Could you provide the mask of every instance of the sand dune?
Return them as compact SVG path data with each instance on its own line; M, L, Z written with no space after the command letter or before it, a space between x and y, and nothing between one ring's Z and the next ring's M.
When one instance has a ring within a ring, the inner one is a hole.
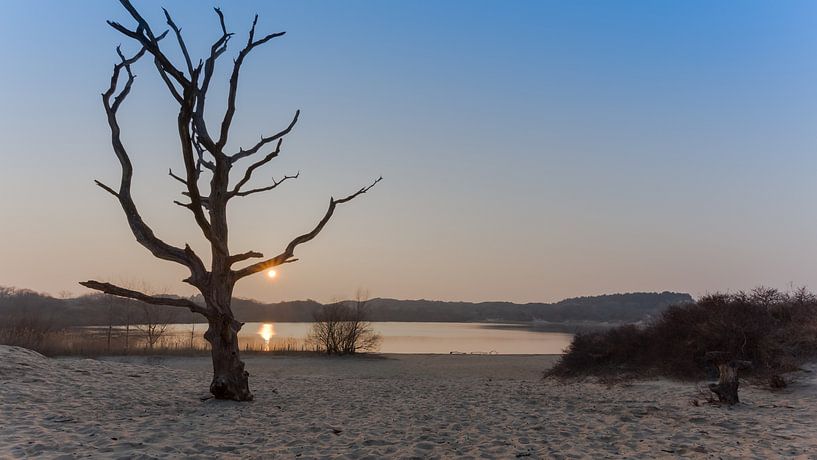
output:
M812 373L802 373L799 382L779 394L747 386L742 393L743 404L730 409L690 403L701 398L694 385L664 381L649 381L611 388L591 383L556 384L540 382L541 371L555 360L548 356L391 355L380 358L333 359L310 357L251 357L246 360L256 398L251 404L203 400L209 373L208 358L129 359L125 360L49 359L25 349L0 346L0 458L34 456L47 458L108 457L152 458L197 457L245 458L382 457L618 458L625 457L758 458L790 457L813 458L817 449L817 380Z

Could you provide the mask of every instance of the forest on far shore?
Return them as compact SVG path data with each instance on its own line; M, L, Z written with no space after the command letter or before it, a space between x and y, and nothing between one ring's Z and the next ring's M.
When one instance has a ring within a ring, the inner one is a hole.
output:
M428 300L403 300L376 298L368 301L372 321L421 322L481 322L494 321L521 322L532 321L554 323L596 322L601 323L633 323L653 317L671 305L693 302L693 297L684 293L663 292L659 293L630 293L571 298L553 303L535 303L519 304L508 302L451 302ZM92 294L71 298L59 298L25 289L0 287L0 317L35 315L61 327L124 324L124 311L139 305L136 301L116 298L105 294ZM236 318L244 322L310 322L322 304L313 300L290 301L275 303L265 303L254 300L235 298L232 305ZM203 318L188 311L172 307L165 307L176 311L174 323L202 322Z

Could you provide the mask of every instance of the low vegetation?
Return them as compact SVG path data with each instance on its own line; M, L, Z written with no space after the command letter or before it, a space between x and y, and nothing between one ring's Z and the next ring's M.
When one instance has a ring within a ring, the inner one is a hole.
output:
M166 323L156 321L144 324L135 324L130 327L68 327L58 326L52 321L33 313L11 315L0 317L0 345L18 346L36 351L47 356L75 356L90 357L124 355L176 356L205 356L210 354L209 344L199 335L187 331L178 333L169 329ZM315 346L303 340L289 338L272 341L266 345L255 341L247 341L241 348L242 352L272 354L307 353L318 353Z
M375 332L369 319L369 309L365 297L358 294L357 300L348 302L340 302L322 306L314 315L314 322L307 341L318 351L331 355L351 355L361 351L374 351L378 348L381 341L381 336Z
M0 325L0 344L17 346L38 351L44 350L53 335L58 332L54 327L53 322L41 316L34 314L27 314L17 313L4 316Z
M786 294L774 289L758 288L750 292L706 295L697 301L669 307L655 319L642 326L628 325L607 330L578 334L557 365L546 373L549 377L573 377L593 375L608 377L647 376L658 375L687 380L717 375L708 356L715 352L732 360L750 362L751 368L746 375L779 384L780 374L795 370L806 361L817 357L817 296L803 288Z

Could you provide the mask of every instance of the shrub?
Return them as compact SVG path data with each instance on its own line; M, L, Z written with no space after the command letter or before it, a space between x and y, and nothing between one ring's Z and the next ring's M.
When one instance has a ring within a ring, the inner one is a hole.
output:
M817 356L817 297L803 288L791 293L783 293L773 289L758 288L748 293L706 295L696 302L671 306L653 321L642 327L632 325L577 335L562 358L546 375L561 377L631 373L642 375L660 375L683 379L697 379L711 371L705 357L707 352L718 351L726 353L730 359L751 361L753 365L752 375L765 378L796 369L805 361Z
M315 321L308 338L308 342L312 344L316 350L332 355L354 354L360 351L372 351L377 349L381 340L380 335L374 332L370 321L368 321L369 313L366 300L359 294L357 301L335 303L322 306L314 315Z
M15 346L36 350L42 350L49 336L55 332L55 328L50 320L42 317L34 313L18 313L5 316L0 320L0 344Z

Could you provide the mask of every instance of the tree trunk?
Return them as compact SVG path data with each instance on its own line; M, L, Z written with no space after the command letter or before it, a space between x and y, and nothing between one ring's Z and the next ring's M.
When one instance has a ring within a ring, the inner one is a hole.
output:
M749 361L735 360L726 361L727 354L722 352L708 352L706 358L716 365L719 373L718 383L709 384L709 389L717 396L720 402L729 405L734 405L739 403L738 390L739 386L738 371L741 369L751 368L751 364Z
M738 390L739 384L737 368L731 365L731 363L726 363L718 365L719 377L718 383L709 385L710 390L717 395L720 402L729 405L734 405L739 403Z
M249 389L248 380L249 373L244 370L244 363L240 360L237 333L242 324L231 318L224 316L208 318L209 327L204 337L211 345L211 352L213 364L213 379L209 389L215 398L242 401L252 400L253 396Z

